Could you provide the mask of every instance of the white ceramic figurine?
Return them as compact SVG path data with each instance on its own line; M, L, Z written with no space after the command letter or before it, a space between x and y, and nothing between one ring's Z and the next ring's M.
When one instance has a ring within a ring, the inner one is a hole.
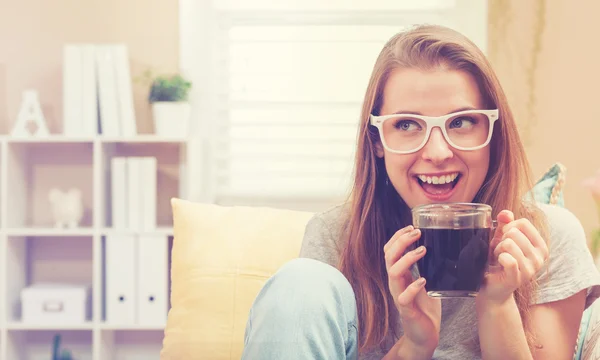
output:
M72 188L65 192L62 191L56 188L52 188L49 193L49 199L54 222L55 222L55 227L61 228L65 227L72 228L76 228L84 215L84 211L81 190L74 188Z

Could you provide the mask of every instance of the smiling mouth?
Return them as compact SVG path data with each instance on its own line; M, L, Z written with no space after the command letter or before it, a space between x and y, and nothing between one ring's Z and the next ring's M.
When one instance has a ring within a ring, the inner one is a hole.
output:
M451 192L459 181L461 177L461 173L455 172L437 176L417 175L415 176L419 184L426 193L431 195L438 196L447 194Z

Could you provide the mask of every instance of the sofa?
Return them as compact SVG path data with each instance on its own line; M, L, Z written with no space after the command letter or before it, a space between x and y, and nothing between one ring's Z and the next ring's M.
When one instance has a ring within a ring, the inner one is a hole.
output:
M272 275L286 262L298 256L306 224L313 214L308 212L262 207L233 206L229 207L212 204L202 204L179 199L171 199L174 225L174 240L171 265L171 302L160 360L190 360L194 359L221 360L240 359L243 348L244 334L248 313L255 297L268 278ZM565 169L561 164L554 164L537 182L533 190L537 200L564 206L563 189L565 181ZM584 315L578 344L574 358L589 360L600 358L600 351L596 350L595 344L600 333L598 312L593 305Z

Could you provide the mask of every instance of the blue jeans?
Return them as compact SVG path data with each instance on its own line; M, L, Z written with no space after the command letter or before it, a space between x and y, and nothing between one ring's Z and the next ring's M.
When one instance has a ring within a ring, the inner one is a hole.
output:
M277 360L282 359L291 360L324 359L330 360L343 359L358 359L356 300L352 288L342 273L330 265L312 259L298 258L287 263L273 276L267 281L255 300L250 311L245 334L245 344L242 360Z
M298 258L287 263L273 276L268 280L257 296L250 311L245 334L245 346L241 360L264 360L285 359L294 360L317 359L346 359L357 360L358 354L356 303L354 293L346 278L334 267L312 259ZM593 307L584 311L575 359L581 359L581 349Z

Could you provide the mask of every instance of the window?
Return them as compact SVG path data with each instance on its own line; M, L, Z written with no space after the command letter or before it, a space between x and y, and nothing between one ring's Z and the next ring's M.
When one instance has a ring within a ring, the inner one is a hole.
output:
M417 23L436 23L456 28L469 36L485 50L486 7L484 1L434 0L270 0L182 0L182 67L202 89L196 89L198 102L203 109L197 113L197 119L203 126L199 137L204 140L202 168L196 170L203 175L204 197L220 203L230 202L259 204L307 202L329 204L339 202L349 191L352 178L356 132L364 93L375 60L385 42L404 27Z

